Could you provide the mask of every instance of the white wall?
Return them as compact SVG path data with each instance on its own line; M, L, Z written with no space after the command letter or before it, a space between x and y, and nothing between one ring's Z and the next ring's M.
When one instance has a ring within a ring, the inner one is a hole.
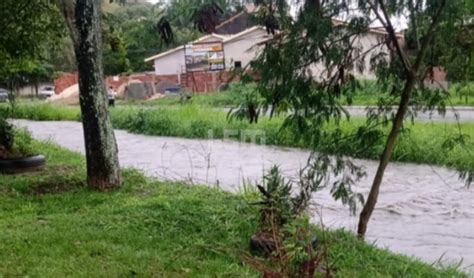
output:
M20 87L16 93L21 96L35 96L36 94L36 89L34 85L28 85L26 86ZM50 82L43 82L38 84L38 92L40 91L43 86L50 86L54 87L54 84Z
M385 35L371 32L369 32L362 35L357 39L356 43L358 47L361 47L363 53L367 53L364 57L356 61L364 65L364 70L365 71L361 72L357 70L357 66L354 67L353 73L356 78L363 79L376 79L375 72L371 68L370 62L373 56L383 52L387 54L385 57L389 59L388 55L389 51L385 43L379 46L376 45L384 40ZM373 47L377 46L376 48Z
M154 60L155 74L158 75L171 75L180 73L184 70L185 62L184 49L180 49L180 50Z
M360 49L360 53L354 53L354 58L359 57L359 58L355 60L354 66L351 68L346 70L351 72L357 79L365 79L372 80L376 78L375 72L371 68L371 58L381 52L388 54L385 57L389 59L388 53L389 53L387 46L384 44L377 46L384 38L385 35L371 32L368 32L359 36L354 43L354 46ZM326 69L324 65L320 64L313 64L308 68L311 72L313 77L317 80L321 80L327 78L328 71ZM363 72L359 71L357 64L363 64Z
M266 31L262 29L257 29L233 40L224 43L224 51L226 66L226 70L233 68L235 61L240 61L243 67L247 66L251 60L255 58L259 51L256 45L264 40L268 39L268 35ZM171 75L181 73L185 70L184 48L180 50L154 60L155 72L156 75ZM373 55L381 51L388 53L387 46L382 46L370 51L361 61L366 66L362 73L356 70L351 69L353 74L358 78L363 79L375 79L375 74L370 68L370 60ZM366 52L379 42L385 36L380 34L370 32L362 35L358 38L356 43L361 47L362 53ZM311 65L309 68L316 79L325 78L320 74L328 74L322 65Z
M234 61L242 61L242 67L247 66L250 61L255 57L257 53L256 49L248 50L255 46L258 43L266 39L267 39L267 32L261 29L257 29L234 40L224 43L224 52L226 65L226 69L229 69L234 66ZM155 74L158 75L169 75L181 73L185 70L185 62L184 49L181 49L168 55L163 56L154 60ZM200 42L220 40L218 38L210 37L209 38Z
M251 60L255 58L258 51L255 47L258 43L268 38L266 30L257 29L241 37L231 41L224 43L224 52L226 64L226 69L233 68L235 61L241 61L243 67L247 66Z

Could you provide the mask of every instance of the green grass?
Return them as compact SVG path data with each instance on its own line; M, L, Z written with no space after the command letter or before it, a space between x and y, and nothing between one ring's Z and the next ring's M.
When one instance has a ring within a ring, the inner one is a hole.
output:
M31 277L244 277L260 277L255 271L241 260L241 255L247 252L249 236L256 231L258 218L255 206L249 205L249 199L243 195L235 195L206 187L154 181L146 178L135 170L124 170L124 187L113 193L101 193L90 190L84 184L85 176L84 157L51 144L34 141L33 147L48 157L48 165L44 171L18 175L0 175L0 277L26 276ZM453 268L437 268L408 257L393 254L362 242L347 232L337 231L328 233L325 241L329 247L329 261L333 274L337 277L464 277L468 276Z
M24 119L28 119L40 121L62 121L60 120L78 121L81 119L79 106L74 106L52 105L44 102L36 101L29 101L27 102L20 102L16 104L15 109L15 117ZM6 104L2 104L0 107L0 111L5 111L10 107Z
M149 101L119 101L119 105L132 105L155 106L176 105L185 103L203 106L218 107L228 107L237 106L240 100L239 95L243 93L246 90L251 90L252 86L238 85L231 87L229 91L203 94L201 93L192 94L192 99L184 101L178 96L169 96L162 98ZM353 97L351 105L363 106L374 105L374 106L378 104L380 98L388 99L389 95L381 90L379 86L374 81L361 81L361 88L356 91ZM461 106L474 106L474 83L471 83L465 86L453 85L449 88L450 98L446 105ZM347 98L341 98L340 102L344 105L348 105Z
M189 100L183 101L181 97L177 96L167 96L159 99L151 100L126 100L119 101L119 105L131 105L154 106L176 105L183 104L183 103L214 107L231 107L239 104L238 98L231 92L222 92L218 93L196 94ZM364 106L377 105L381 97L388 98L388 94L368 92L357 92L354 96L350 105L355 106ZM470 95L465 95L465 96L453 94L448 103L449 106L474 106L474 93ZM344 105L348 105L347 99L342 99L341 102Z
M354 95L351 105L366 106L371 105L376 106L381 98L384 99L389 99L389 94L381 90L380 86L372 81L362 81L362 86ZM467 85L462 86L459 84L454 84L450 85L449 92L449 97L446 102L446 105L451 106L474 106L474 83L470 83ZM342 99L342 104L347 105L347 100Z
M389 94L369 94L361 92L356 94L353 99L351 105L354 106L370 106L370 105L374 106L378 105L380 98L387 98ZM446 104L449 106L474 106L474 95L470 96L461 96L453 95ZM343 105L348 105L348 101L344 100L342 102Z
M36 147L49 158L46 171L14 176L0 175L0 258L0 276L62 277L66 276L85 277L123 277L136 276L140 277L161 276L167 277L184 276L212 276L216 274L227 276L255 276L254 272L239 261L239 251L246 248L249 236L254 232L256 216L243 198L204 187L191 187L181 184L150 181L136 171L128 170L124 172L124 187L115 193L98 193L85 188L84 160L81 156L49 144L35 143Z
M167 96L159 99L151 100L122 100L118 102L118 105L129 105L152 106L179 105L184 103L187 104L191 104L214 107L232 107L239 104L238 99L230 92L221 92L219 93L196 94L189 100L183 101L181 97L177 96ZM375 93L375 94L360 92L355 94L350 105L355 106L375 106L379 103L379 99L382 97L387 98L388 94ZM474 106L474 96L458 96L454 95L450 99L448 103L449 106ZM342 99L341 102L344 105L349 105L346 99Z
M179 96L166 96L162 98L151 100L119 100L117 105L141 105L146 106L171 105L188 104L192 104L204 106L219 107L227 107L237 105L238 99L235 92L229 91L228 92L210 93L203 94L203 93L192 94L190 99L185 100Z

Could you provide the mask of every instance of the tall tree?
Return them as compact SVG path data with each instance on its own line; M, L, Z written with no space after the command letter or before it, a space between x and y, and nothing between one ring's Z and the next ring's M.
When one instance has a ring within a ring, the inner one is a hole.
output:
M459 10L460 1L437 0L429 1L417 0L421 3L413 5L413 0L403 1L367 0L359 7L364 11L375 16L388 34L388 41L396 55L395 61L401 65L401 74L399 78L402 84L398 106L395 116L392 120L391 129L386 141L385 147L380 157L380 161L371 188L366 204L360 214L358 229L358 237L365 237L368 223L375 208L386 168L390 160L411 102L416 91L423 89L426 74L434 65L426 62L426 56L428 52L434 53L433 37L440 31L440 25L454 26L461 23L457 19L464 18L463 9ZM409 14L412 30L416 38L416 51L410 55L399 41L395 33L395 29L391 19L395 16L399 16L404 12ZM440 53L436 58L443 57ZM423 19L425 24L420 24Z
M264 45L260 55L250 64L252 74L257 72L260 78L257 89L263 100L258 103L273 114L283 112L287 115L284 127L297 129L309 137L304 139L311 142L320 155L335 155L335 160L327 159L327 165L316 170L326 172L335 164L336 174L344 170L354 173L350 159L344 156L345 146L349 145L356 155L365 152L376 153L381 159L368 198L360 215L358 234L364 238L369 220L376 205L385 170L390 160L405 119L421 108L433 109L436 105L442 109L444 105L441 90L429 91L424 84L425 77L433 65L427 57L429 53L436 53L438 62L446 61L448 53L437 53L432 39L442 26L445 31L461 24L466 15L465 9L459 9L465 1L433 0L429 1L421 0L341 0L335 1L305 0L295 18L288 16L287 0L257 0L262 9L262 22L266 23L268 31L277 34ZM378 109L369 109L366 125L359 127L349 135L339 124L348 114L340 103L342 97L351 103L353 93L360 87L355 74L369 71L376 74L378 85L391 94L381 99ZM414 37L415 50L406 51L392 20L406 14ZM349 175L343 175L342 179L333 183L332 194L350 205L357 195L353 193L350 186L353 182ZM372 31L379 34L382 28L383 34L368 48L358 43L375 24L383 26ZM373 149L382 140L386 140L383 151ZM464 174L469 183L474 173ZM387 136L384 131L387 126L390 131ZM279 28L280 32L276 33L274 28ZM252 80L251 76L243 80Z
M45 63L45 54L47 45L53 45L61 38L62 29L61 23L56 20L58 13L57 8L47 0L5 0L0 2L0 30L2 30L2 36L0 36L0 83L6 83L5 85L10 86L18 81L25 80L24 72L30 75L38 73L36 69Z
M80 102L84 132L87 165L88 181L89 185L100 190L109 190L121 185L120 170L117 145L107 106L106 88L103 76L102 53L102 42L101 7L103 3L101 0L56 0L61 10L73 41L79 75ZM217 23L216 19L222 11L220 7L211 1L204 1L193 17L196 28L203 32L211 32ZM173 37L168 19L163 19L158 22L156 26L157 31L165 41L172 41ZM124 4L124 0L116 1Z
M223 0L178 0L169 2L167 4L159 3L155 5L148 4L140 5L108 5L109 9L104 9L103 24L104 70L106 74L117 74L129 71L143 71L152 69L150 64L144 62L144 58L156 53L187 43L196 39L200 36L200 31L206 33L212 32L220 22L236 13L241 7L238 2Z
M102 191L114 189L121 185L121 179L117 145L108 109L106 87L104 80L102 63L101 12L102 0L57 0L63 14L73 41L79 75L80 105L81 109L85 143L88 182L90 186Z
M2 33L0 37L0 85L8 87L12 91L21 85L32 81L36 81L50 74L44 61L44 50L45 44L51 43L52 45L58 39L61 28L55 19L58 15L57 10L48 0L5 0L0 2L0 29ZM15 135L13 131L13 126L7 121L8 113L3 113L0 116L0 157L4 158L8 158L12 151L14 145ZM10 99L11 109L14 109L14 94L10 93ZM13 111L8 108L7 111Z

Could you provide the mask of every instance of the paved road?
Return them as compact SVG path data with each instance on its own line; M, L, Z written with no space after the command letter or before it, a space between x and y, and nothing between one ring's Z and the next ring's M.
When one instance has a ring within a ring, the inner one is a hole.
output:
M443 168L411 164L391 164L387 170L381 192L380 199L369 226L368 239L376 241L377 245L387 247L393 251L420 257L427 262L431 263L442 257L444 261L457 262L464 257L463 265L474 272L474 188L468 189L457 177L457 173ZM232 141L212 140L195 140L167 137L157 137L138 135L118 130L116 133L122 166L136 167L144 170L147 174L161 179L184 180L189 182L217 186L225 190L236 191L240 190L244 180L251 181L260 181L263 173L272 165L279 165L290 176L294 176L305 163L310 153L296 149L246 144ZM74 122L38 122L18 120L14 123L27 128L39 139L51 140L71 150L83 152L84 147L81 124ZM335 228L342 227L355 230L358 219L349 215L348 208L334 201L326 189L313 195L313 218L315 222L322 218L325 225ZM354 189L367 196L377 165L375 161L357 160L367 170L368 178L361 181Z
M455 107L453 108L446 108L445 114L441 114L436 111L425 111L427 112L420 111L416 112L415 119L419 121L445 122L457 122L455 121L464 122L474 122L474 107ZM346 106L344 107L352 117L365 117L367 114L367 106ZM224 110L227 114L231 108L224 108ZM396 113L396 107L393 107L393 113Z
M421 112L417 112L416 119L422 121L439 121L454 122L458 120L461 122L474 122L474 107L457 107L453 108L447 108L444 116L435 111ZM349 112L352 116L365 116L367 113L367 107L363 106L351 106L349 107L345 107Z

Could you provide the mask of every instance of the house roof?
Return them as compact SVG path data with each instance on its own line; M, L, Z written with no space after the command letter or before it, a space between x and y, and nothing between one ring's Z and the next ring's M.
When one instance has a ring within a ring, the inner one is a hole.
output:
M164 52L158 54L147 58L143 61L148 62L149 62L171 54L181 50L184 50L184 45L182 45Z
M388 33L385 29L384 27L370 27L367 32L371 33L375 33L384 35L388 35ZM402 30L401 32L397 32L395 33L396 37L400 38L404 38L404 34Z
M367 30L368 33L374 33L384 35L388 35L388 34L384 27L380 26L382 27L369 27ZM333 25L336 26L345 26L349 23L346 21L342 20L333 18L332 21ZM396 32L395 35L399 38L403 38L404 36L403 32Z
M149 62L174 53L184 49L186 45L182 45L164 52L158 54L147 58L143 61L148 62ZM214 34L212 34L206 35L192 42L193 43L198 43L206 40L212 38L214 38L219 41L223 41L228 38L231 36L229 36L221 35L212 33Z
M264 30L264 27L258 26L254 26L234 35L226 35L212 34L204 36L192 42L193 43L199 43L211 38L215 38L225 43L231 42L237 40L237 39L242 37L253 32L253 31L261 29ZM145 62L149 62L169 55L179 51L185 49L185 45L182 45L167 51L158 54L147 58L146 57Z
M237 34L230 36L223 41L225 43L231 42L237 40L237 39L242 37L253 32L257 30L265 30L265 28L261 26L255 26L250 28L249 28Z
M222 22L214 28L217 30L229 24L230 24L235 21L241 17L246 14L246 11L242 11Z
M229 18L225 20L215 27L215 33L222 34L236 34L254 26L259 25L255 19L254 15L260 10L260 6L252 4L246 4L243 9L243 10L237 13Z

